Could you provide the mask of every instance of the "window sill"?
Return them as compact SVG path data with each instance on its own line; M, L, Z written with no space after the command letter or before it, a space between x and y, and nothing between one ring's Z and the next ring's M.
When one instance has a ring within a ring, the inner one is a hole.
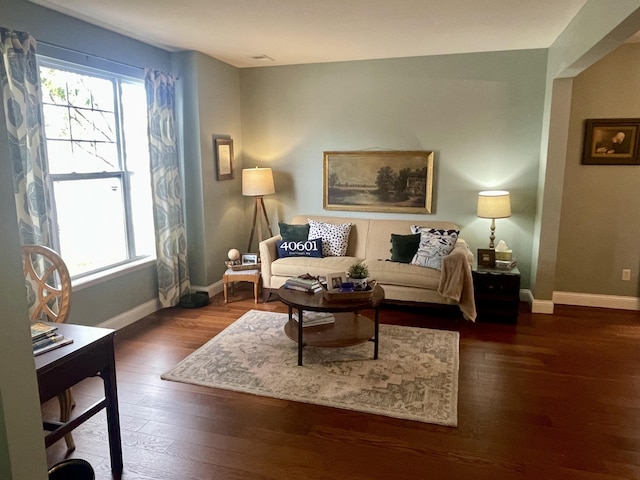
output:
M126 263L113 268L72 280L72 287L73 291L78 291L107 281L133 272L139 270L146 268L150 265L155 263L155 257L148 256L143 258Z

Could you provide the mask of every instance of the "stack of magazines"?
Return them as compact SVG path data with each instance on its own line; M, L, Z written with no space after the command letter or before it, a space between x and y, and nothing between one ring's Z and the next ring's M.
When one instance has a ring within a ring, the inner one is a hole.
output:
M62 346L72 343L73 339L65 337L61 334L57 332L58 328L54 325L50 325L42 322L36 322L31 324L31 337L34 356L36 356Z
M318 279L312 278L293 277L288 279L285 283L285 288L310 293L317 293L323 291L323 287Z
M303 311L303 328L326 324L334 323L335 319L334 315L330 312ZM298 322L298 313L294 312L292 316L295 321Z

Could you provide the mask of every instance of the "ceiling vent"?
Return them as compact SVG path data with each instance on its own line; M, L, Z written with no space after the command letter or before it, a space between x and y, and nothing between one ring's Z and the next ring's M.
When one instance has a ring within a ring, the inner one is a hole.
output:
M262 55L257 55L250 57L254 60L260 62L274 62L275 60L267 55L261 54Z

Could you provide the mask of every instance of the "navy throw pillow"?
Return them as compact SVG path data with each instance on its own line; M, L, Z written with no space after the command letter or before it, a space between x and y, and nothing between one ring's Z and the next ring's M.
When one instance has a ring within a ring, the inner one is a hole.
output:
M277 243L278 258L295 257L309 257L322 258L322 239L318 238L317 239L298 241L293 241L279 240Z

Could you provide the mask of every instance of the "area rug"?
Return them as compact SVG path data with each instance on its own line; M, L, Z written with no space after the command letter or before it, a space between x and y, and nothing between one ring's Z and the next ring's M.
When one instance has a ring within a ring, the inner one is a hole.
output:
M357 346L340 348L321 348L306 346L303 351L303 366L297 366L297 344L286 336L283 328L288 319L286 314L251 310L182 361L169 372L162 375L162 379L283 399L449 426L457 426L458 350L459 332L387 325L380 325L379 360L373 360L373 343L366 342Z

